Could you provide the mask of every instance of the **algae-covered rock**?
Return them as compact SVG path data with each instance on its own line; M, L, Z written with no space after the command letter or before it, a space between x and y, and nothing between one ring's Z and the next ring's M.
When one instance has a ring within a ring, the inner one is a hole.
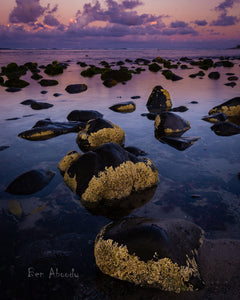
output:
M220 78L220 73L218 72L210 72L208 76L210 79L215 79L216 80Z
M106 143L111 142L115 143L119 145L123 145L125 141L125 134L123 130L118 126L109 121L100 118L92 120L91 120L87 123L85 128L81 131L79 132L76 140L78 145L80 149L84 152L95 149L96 148Z
M126 281L145 287L151 287L158 288L165 291L170 291L178 293L182 291L191 291L200 289L204 286L198 265L198 252L202 244L203 238L203 230L195 224L179 219L160 220L148 218L136 218L127 218L108 224L101 230L96 239L94 252L97 265L102 272L115 278Z
M211 127L211 130L214 131L215 134L221 136L230 136L238 134L240 134L240 126L237 125L229 122L219 122L217 123Z
M44 188L52 179L55 175L55 173L49 170L45 170L39 169L41 170L32 170L25 173L16 178L13 182L12 181L8 187L7 186L6 192L16 195L26 195L34 193Z
M85 84L71 84L73 85L68 85L65 89L68 93L73 94L79 93L83 92L87 90L87 85Z
M110 78L107 79L103 81L103 85L109 88L113 87L113 86L117 85L118 82L117 81Z
M169 92L161 86L159 85L154 87L149 97L146 105L149 111L152 112L160 112L166 110L170 110L172 106L172 104Z
M99 112L94 110L74 110L68 114L67 119L70 121L77 121L86 122L93 119L102 118L103 116L104 115Z
M153 63L148 66L148 67L151 72L157 72L161 70L163 68L156 63Z
M85 127L85 124L81 122L53 122L50 120L39 120L32 128L32 129L22 132L17 135L21 138L28 139L26 140L36 141L49 139L58 136L62 134L65 134L73 132L78 132Z
M127 69L123 68L122 69L116 70L111 70L113 69L108 70L108 69L104 72L102 73L101 77L102 81L111 80L113 80L117 82L123 82L131 80L132 76L130 72Z
M43 76L37 73L32 73L34 74L30 77L35 80L41 80L39 79L43 78Z
M173 108L172 107L171 111L176 112L184 112L188 110L189 109L185 106L181 106Z
M66 66L62 65L64 64L60 64L56 61L53 61L52 64L48 64L45 69L44 72L46 74L52 76L58 75L63 73L64 69Z
M0 85L3 85L4 83L4 78L0 76Z
M217 123L223 121L225 121L227 118L225 114L223 113L216 113L218 114L214 114L209 116L205 116L201 119L203 120L211 123Z
M240 97L235 97L219 105L214 107L209 111L209 115L215 114L218 113L223 113L228 117L232 116L236 116L240 115Z
M171 137L161 136L158 140L163 143L168 145L180 151L183 151L187 149L193 145L194 143L200 139L200 137Z
M116 112L126 113L128 112L132 112L136 109L136 105L133 101L130 101L126 102L118 103L108 108Z
M183 79L183 78L177 75L170 70L163 70L162 73L165 77L165 78L169 80L176 81Z
M9 63L5 68L5 66L1 67L2 74L6 76L9 79L18 79L23 75L25 75L27 71L27 67L22 65L18 66L15 62L11 62L13 63Z
M125 150L120 146L114 143L107 143L91 151L87 152L71 162L64 175L64 181L69 188L77 193L81 197L83 201L96 203L102 201L110 204L115 199L119 200L127 197L136 192L141 192L156 185L158 181L158 172L156 168L150 160L146 158L139 158Z
M169 112L163 112L155 118L155 124L154 122L155 130L155 136L158 138L162 136L166 136L179 137L186 131L190 129L190 123L182 118L176 114Z
M38 82L41 86L53 86L58 85L58 81L57 80L49 79L42 79L42 80Z
M19 79L20 78L12 78L7 80L6 80L4 84L7 87L22 88L23 88L29 85L29 83L27 81Z

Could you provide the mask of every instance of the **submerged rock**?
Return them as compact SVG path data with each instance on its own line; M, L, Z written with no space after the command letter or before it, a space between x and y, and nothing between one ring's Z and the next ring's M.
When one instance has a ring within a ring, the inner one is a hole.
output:
M181 106L177 107L170 109L174 112L184 112L188 110L189 109L185 106Z
M225 114L223 113L216 113L218 114L214 114L210 116L205 116L201 119L203 120L211 123L218 123L220 121L225 121L227 118Z
M18 135L20 137L29 140L36 141L49 139L62 134L66 134L72 132L78 132L85 127L85 124L81 122L53 122L50 120L39 120L32 128L32 129L22 132Z
M108 108L116 112L126 113L128 112L132 112L136 109L136 105L133 101L130 101L126 102L118 103Z
M150 160L146 158L139 158L125 150L120 146L114 143L107 143L91 151L79 156L75 155L67 168L65 164L61 170L66 170L64 176L64 181L69 188L77 193L81 197L83 201L94 203L101 202L111 204L114 199L120 199L128 197L133 193L143 191L156 185L158 181L158 172L156 168ZM65 156L64 161L68 161Z
M182 291L191 291L200 289L204 286L198 265L198 252L202 244L203 238L203 230L195 224L179 219L160 220L148 218L135 218L128 218L106 225L98 235L95 241L95 247L94 252L97 265L102 272L115 278L133 283L141 286L158 288L165 291L170 291L178 293Z
M83 130L79 132L76 140L79 147L83 152L89 151L95 149L101 145L111 142L115 143L119 145L123 145L125 141L125 134L123 130L118 126L109 121L99 118L98 119L92 120L88 122Z
M160 142L165 143L174 148L180 151L183 151L190 147L197 141L201 138L199 137L166 137L162 136L159 140Z
M177 75L170 70L164 70L162 71L163 77L164 75L167 80L177 81L183 79L183 78Z
M104 115L99 112L94 110L73 110L67 117L67 119L70 121L79 121L86 122L93 119L102 118L103 116Z
M216 135L223 136L230 136L238 134L240 134L240 126L237 125L229 122L219 122L217 123L211 127L211 131L212 129Z
M37 100L30 99L28 99L23 101L19 104L26 105L30 105L37 102L35 101Z
M8 187L7 186L6 192L16 195L26 195L34 193L44 188L52 179L55 175L55 173L49 170L43 170L39 169L41 170L32 170L25 173L16 178L13 182L12 181Z
M159 85L154 87L149 97L146 105L149 111L152 112L160 112L166 110L170 110L172 106L172 104L169 92Z
M79 93L83 92L87 90L87 85L85 84L71 84L73 85L68 85L65 89L68 93L73 94Z
M209 115L211 115L217 113L225 113L225 114L227 117L232 116L236 116L240 115L240 97L235 97L219 105L214 107L209 111Z
M179 137L185 132L191 128L190 123L182 118L176 114L169 112L163 112L155 118L155 124L154 122L155 130L155 136L158 138L162 136L166 136Z
M9 92L13 92L14 94L14 92L18 92L22 90L21 88L11 87L7 88L5 91Z
M0 146L0 151L2 151L10 147L11 146L2 145L4 146Z
M38 102L36 101L34 102L30 105L32 109L36 110L47 109L54 106L53 105L53 104L42 102Z
M127 68L122 68L118 70L111 70L113 69L107 70L102 73L101 77L102 81L110 80L118 82L123 82L131 80L132 76L130 72L129 72Z
M155 120L155 119L157 115L157 113L143 113L140 115L146 117L150 120Z
M53 86L58 85L58 81L57 80L47 79L42 79L42 80L38 82L41 86Z

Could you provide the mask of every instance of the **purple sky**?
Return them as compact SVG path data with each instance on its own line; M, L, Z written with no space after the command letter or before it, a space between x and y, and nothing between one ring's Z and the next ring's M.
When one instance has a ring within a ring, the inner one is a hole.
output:
M165 49L172 48L225 48L235 46L240 43L240 0L188 0L170 0L166 1L156 0L88 0L84 1L74 0L58 0L50 2L46 0L8 0L1 4L0 21L0 47L27 48L98 48L119 47L136 48L140 47Z

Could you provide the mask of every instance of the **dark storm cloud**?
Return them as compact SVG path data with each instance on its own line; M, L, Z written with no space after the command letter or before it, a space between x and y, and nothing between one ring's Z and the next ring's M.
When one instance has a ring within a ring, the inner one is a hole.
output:
M218 19L213 21L211 24L213 26L227 26L236 25L240 20L238 17L234 16L227 16L226 12L223 12L218 18Z
M171 28L184 28L188 26L188 24L186 22L182 21L174 21L176 22L172 22L170 25Z
M47 14L44 18L44 19L43 23L49 26L50 26L54 27L59 25L60 23L55 17L49 14L48 16Z
M194 23L195 24L199 26L206 26L208 24L206 20L195 20Z
M215 8L216 11L226 11L228 8L232 8L234 5L235 4L240 2L239 0L226 0L224 1L217 6Z

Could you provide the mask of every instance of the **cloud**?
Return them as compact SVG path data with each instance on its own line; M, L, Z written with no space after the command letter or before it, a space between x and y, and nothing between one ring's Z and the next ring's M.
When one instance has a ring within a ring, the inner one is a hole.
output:
M44 18L44 19L43 23L49 26L50 26L54 27L59 25L60 23L55 17L49 14L48 16L47 14Z
M41 0L16 0L16 2L17 6L13 8L9 16L9 21L16 24L19 23L23 23L28 24L32 22L36 22L37 21L39 17L43 16L45 12L50 13L48 14L53 13L57 11L58 7L57 5L52 9L50 11L50 4L49 4L45 7L41 6L40 1Z
M222 11L227 12L225 11L229 8L232 8L235 4L240 2L239 0L225 0L217 6L215 8L216 11Z
M209 23L205 20L195 20L194 23L195 24L199 26L205 26Z
M183 28L188 26L189 25L185 22L181 21L174 21L176 22L172 22L170 25L171 28Z
M132 9L143 4L143 3L138 0L132 0L130 1L123 1L122 4L124 8L128 9Z
M238 17L234 16L227 16L226 12L223 12L218 18L217 20L212 21L211 25L214 26L227 26L236 25L240 20Z

